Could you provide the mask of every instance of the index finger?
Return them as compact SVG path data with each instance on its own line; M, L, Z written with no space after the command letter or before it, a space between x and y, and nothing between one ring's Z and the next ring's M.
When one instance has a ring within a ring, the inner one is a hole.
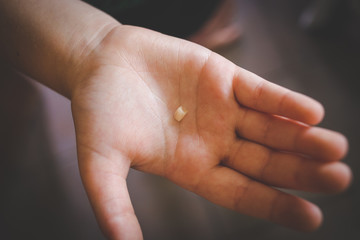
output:
M259 111L282 116L313 125L314 124L318 124L322 119L324 115L324 110L322 105L315 100L302 94L290 90L270 82L244 69L239 68L233 80L233 87L237 101L242 105Z

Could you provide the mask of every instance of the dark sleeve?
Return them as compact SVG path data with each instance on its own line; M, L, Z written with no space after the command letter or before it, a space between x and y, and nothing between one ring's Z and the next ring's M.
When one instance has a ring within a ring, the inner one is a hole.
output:
M197 31L213 13L222 0L84 0L87 2L116 18L120 23L125 24L139 26L155 30L173 36L184 38Z

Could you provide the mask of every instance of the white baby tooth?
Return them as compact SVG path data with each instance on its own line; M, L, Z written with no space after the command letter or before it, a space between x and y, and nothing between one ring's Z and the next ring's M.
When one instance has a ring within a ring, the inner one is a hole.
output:
M188 111L183 107L181 106L179 107L178 107L174 114L175 121L176 119L179 122L184 118Z

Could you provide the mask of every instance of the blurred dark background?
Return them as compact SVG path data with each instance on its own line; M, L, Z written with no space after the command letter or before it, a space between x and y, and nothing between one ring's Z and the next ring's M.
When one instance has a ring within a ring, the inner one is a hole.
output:
M217 51L237 64L271 81L313 97L323 103L326 109L326 116L321 126L342 132L348 137L350 144L349 155L343 160L353 168L354 178L352 186L345 192L339 195L329 196L314 194L296 193L319 205L324 213L324 225L315 233L299 233L271 223L244 216L217 206L160 178L135 171L130 171L128 183L134 206L146 239L325 239L329 240L344 239L360 239L360 191L359 171L360 139L359 83L360 79L360 0L347 0L290 1L284 0L237 0L237 20L244 33L240 40ZM0 239L103 239L83 190L78 172L74 134L69 101L44 87L27 80L22 76L4 71L0 76L0 159Z

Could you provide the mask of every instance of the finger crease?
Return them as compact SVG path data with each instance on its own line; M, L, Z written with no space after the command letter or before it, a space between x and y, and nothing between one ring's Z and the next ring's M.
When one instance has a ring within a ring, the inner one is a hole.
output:
M283 194L284 193L278 192L277 192L275 197L274 198L271 202L270 207L268 214L268 219L271 221L276 221L275 217L275 213L278 211L275 211L277 204L280 198Z
M272 123L273 125L273 121L274 120L270 119L271 118L267 116L267 120L265 121L267 121L264 127L263 138L265 143L266 141L267 143L267 137L268 139L269 132L271 128Z
M262 181L266 180L264 179L264 175L268 166L270 165L271 160L273 157L274 152L272 150L268 150L267 156L266 156L261 170L260 173L259 177L261 181Z
M237 135L239 137L241 137L243 135L243 131L244 127L245 124L236 124L238 125L236 129ZM248 114L249 110L250 109L244 108L244 111L243 116L242 116L240 121L237 122L241 123L244 123Z
M249 189L252 182L252 180L248 179L247 182L242 185L237 187L236 190L234 197L233 207L234 208L232 209L241 210L241 202L244 197L248 192Z
M294 151L298 151L299 150L298 143L300 138L303 133L303 131L301 130L297 132L294 138L292 149L293 147Z
M282 113L286 111L283 111L284 105L286 101L286 99L287 99L290 92L288 89L282 96L280 100L279 99L278 112L280 114L284 114Z
M237 159L241 151L241 150L243 147L245 143L245 141L240 141L239 144L240 144L237 148L234 158L233 157L231 165L234 166L235 159Z
M254 108L258 109L258 103L259 105L260 98L263 93L265 82L266 81L260 81L255 88L253 92L254 100L253 99L254 103Z

